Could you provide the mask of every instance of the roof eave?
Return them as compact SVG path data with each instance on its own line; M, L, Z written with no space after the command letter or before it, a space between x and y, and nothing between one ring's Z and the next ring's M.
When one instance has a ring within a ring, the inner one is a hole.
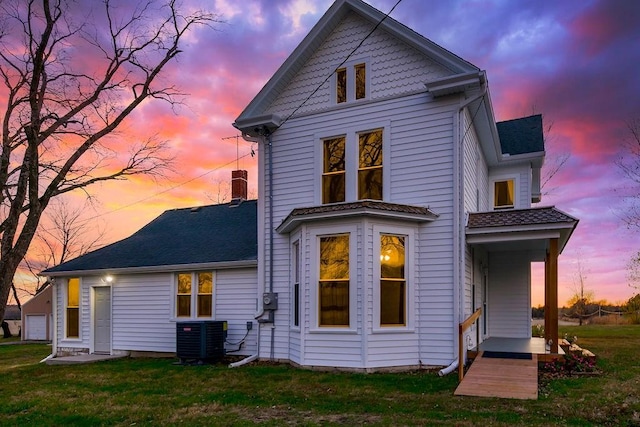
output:
M155 266L147 266L131 267L78 270L59 271L51 272L44 271L38 274L41 276L54 278L58 277L91 276L133 274L155 273L185 271L210 270L245 268L257 267L257 260L243 260L241 261L229 261L202 263L179 264Z
M250 102L236 119L236 123L250 120L261 115L284 83L290 80L304 64L320 44L339 23L346 14L352 11L373 23L379 24L379 28L388 32L399 39L412 46L446 68L457 74L479 72L479 68L431 41L390 17L385 18L385 14L371 6L359 0L337 0L325 13L302 41L287 58L259 92Z
M416 222L432 222L439 216L435 214L428 215L413 213L382 210L368 207L360 207L360 208L341 211L316 213L296 215L289 215L276 229L277 233L284 234L289 233L294 230L303 223L322 220L343 219L366 216L383 219L393 219Z

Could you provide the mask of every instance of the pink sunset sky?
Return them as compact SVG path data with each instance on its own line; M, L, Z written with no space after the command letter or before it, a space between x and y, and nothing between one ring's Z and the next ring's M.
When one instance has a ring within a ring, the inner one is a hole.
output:
M625 122L640 117L640 2L620 0L529 1L453 0L442 1L402 0L390 16L487 72L496 119L501 121L541 112L547 125L553 124L548 136L547 159L569 154L570 158L551 183L541 205L554 205L581 220L560 259L559 298L562 305L569 299L576 279L578 259L583 267L587 288L594 291L596 298L615 302L627 300L635 291L628 286L626 266L632 254L640 249L640 231L628 230L620 219L629 185L614 163L623 155L622 142L629 135ZM253 146L241 139L224 139L238 134L231 124L332 3L332 0L201 0L202 6L219 14L224 23L217 24L214 30L201 28L191 34L177 60L163 76L189 94L175 111L160 101L147 102L133 114L121 129L122 141L154 135L170 141L176 160L176 173L159 183L143 178L94 186L90 190L99 202L93 221L108 230L104 244L126 237L167 209L216 203L219 183L228 182L239 151L238 167L249 170L251 195L256 196L257 161L249 155ZM543 304L541 277L535 273L532 305ZM386 14L397 0L368 0L370 4ZM80 202L85 196L79 193L71 197Z

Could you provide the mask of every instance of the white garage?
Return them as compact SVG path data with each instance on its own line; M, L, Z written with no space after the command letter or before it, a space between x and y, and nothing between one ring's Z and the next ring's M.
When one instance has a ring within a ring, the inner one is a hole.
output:
M26 329L25 334L25 340L47 340L47 328L46 315L42 315L26 315L26 320L25 325Z

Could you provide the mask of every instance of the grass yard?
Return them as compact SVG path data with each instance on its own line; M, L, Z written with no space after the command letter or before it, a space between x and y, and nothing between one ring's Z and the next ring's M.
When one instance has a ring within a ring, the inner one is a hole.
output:
M598 326L561 327L560 333L578 337L578 344L598 354L600 377L556 379L544 383L538 401L524 401L452 396L458 382L455 374L442 378L428 371L399 374L363 374L311 372L282 365L257 364L232 370L224 366L176 366L168 359L124 359L85 365L51 366L37 363L51 351L48 345L0 345L0 425L190 425L260 425L269 426L292 425L505 425L640 425L640 326Z

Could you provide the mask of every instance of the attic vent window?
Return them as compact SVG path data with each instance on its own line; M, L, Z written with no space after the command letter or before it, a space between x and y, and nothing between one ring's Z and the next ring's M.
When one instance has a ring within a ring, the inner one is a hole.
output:
M335 76L336 103L339 104L356 100L365 99L367 96L367 80L366 63L358 63L337 69Z

